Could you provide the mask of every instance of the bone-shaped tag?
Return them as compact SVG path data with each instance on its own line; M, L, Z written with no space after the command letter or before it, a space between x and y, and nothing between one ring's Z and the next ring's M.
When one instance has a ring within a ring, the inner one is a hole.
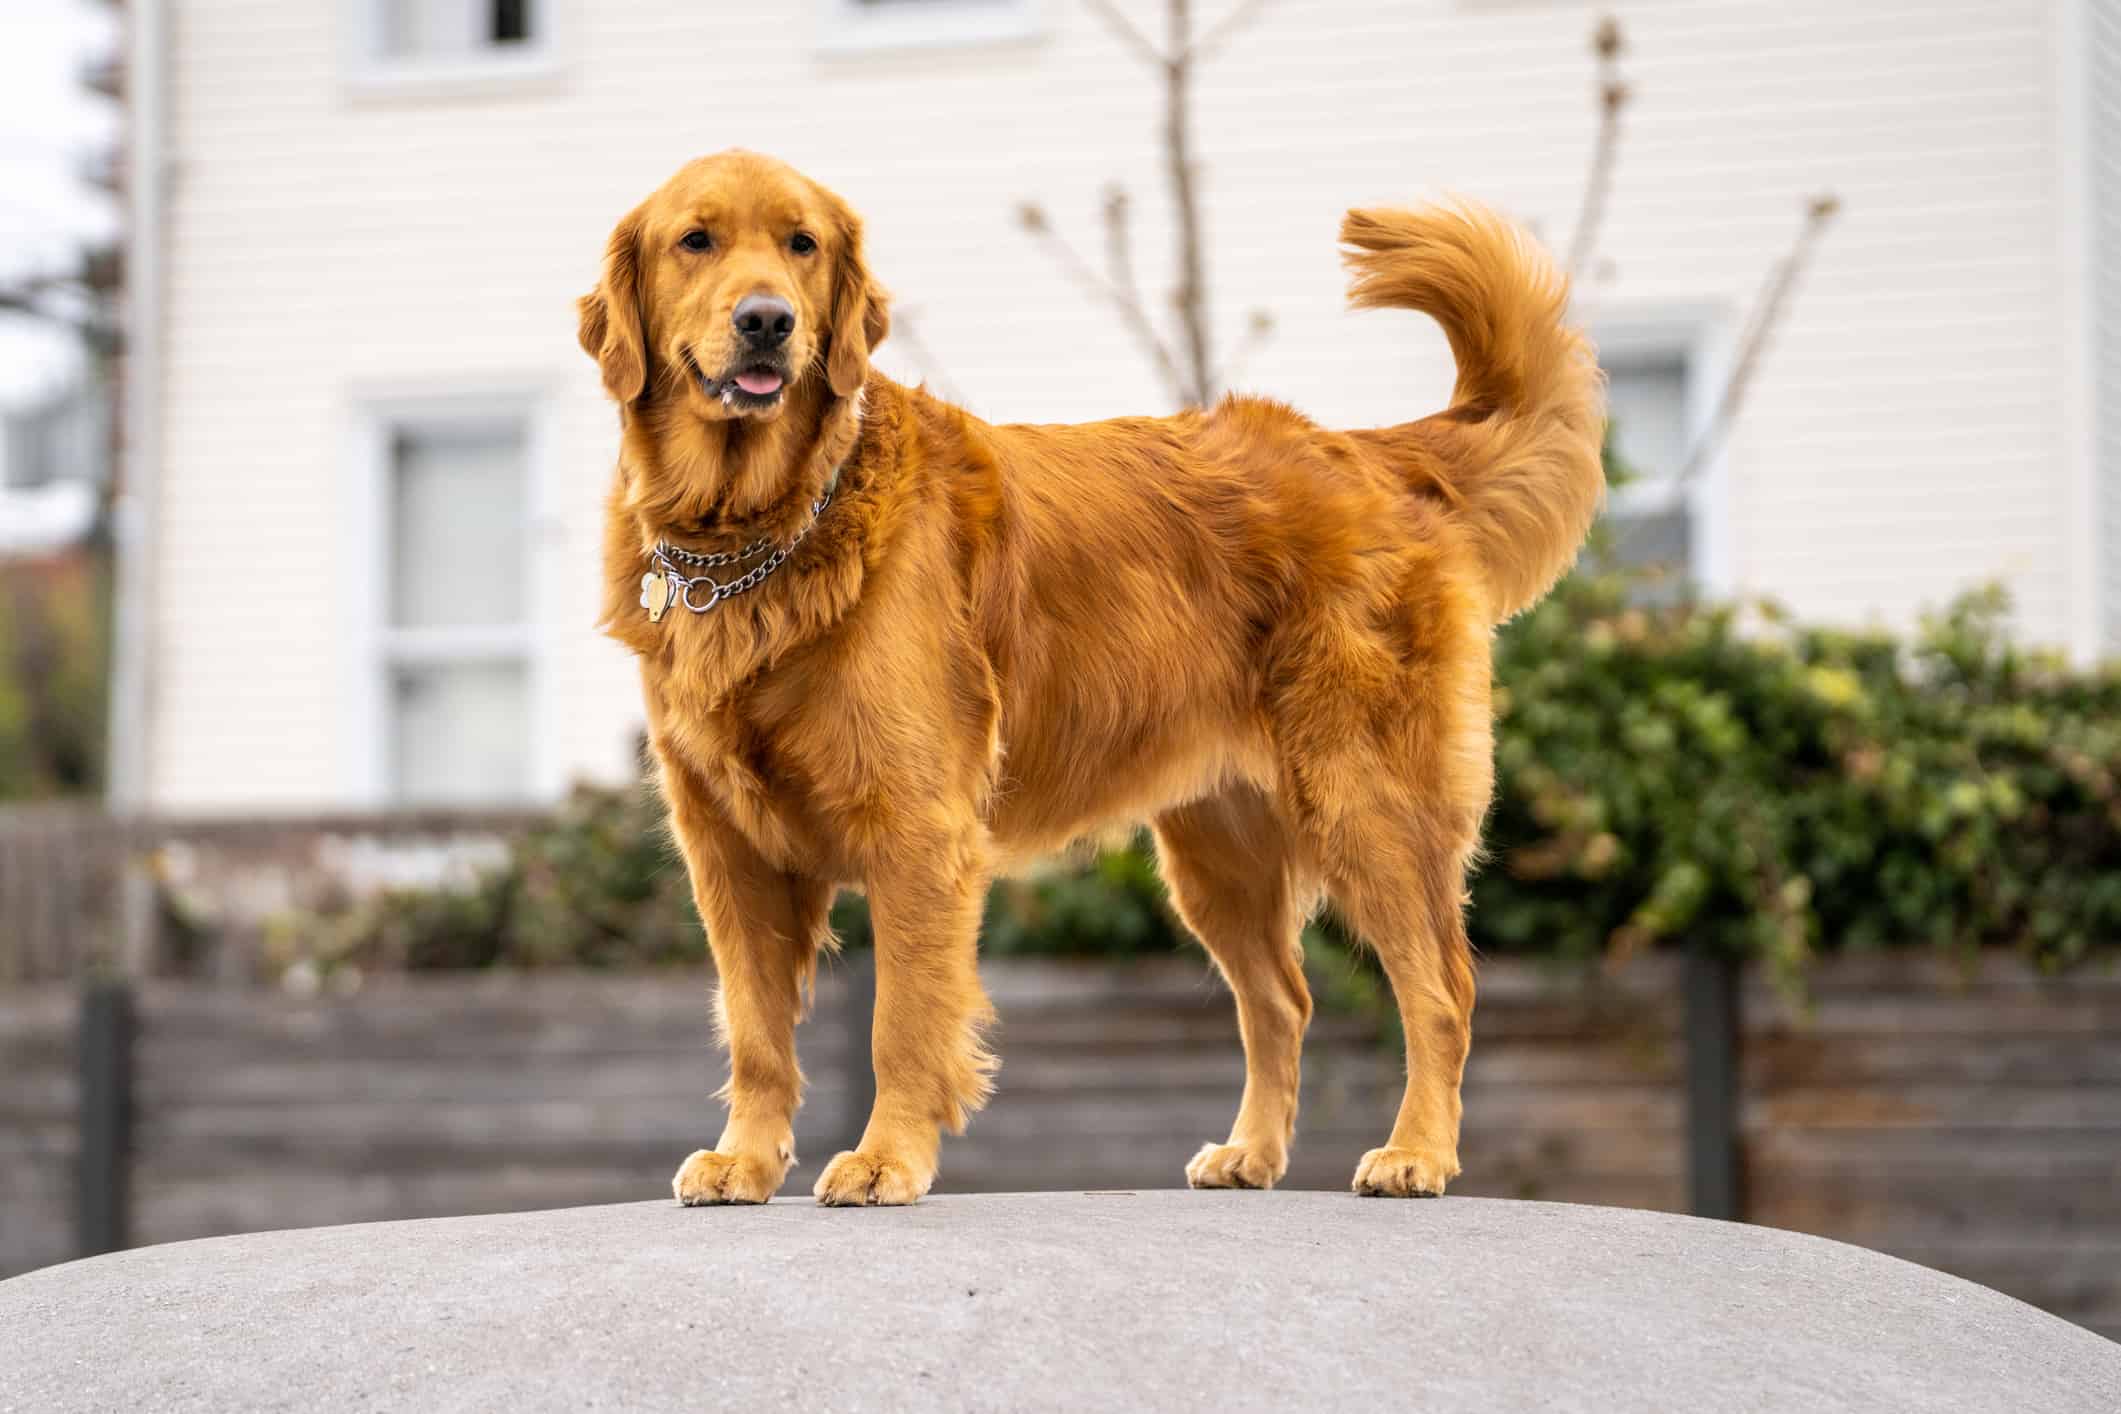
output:
M651 622L659 622L672 597L672 590L669 578L661 573L651 572L644 575L641 582L642 590L639 602L648 611Z

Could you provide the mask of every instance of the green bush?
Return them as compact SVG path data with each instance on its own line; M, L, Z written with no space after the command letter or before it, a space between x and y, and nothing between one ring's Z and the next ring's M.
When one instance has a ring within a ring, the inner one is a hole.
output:
M1489 824L1490 861L1473 883L1472 936L1483 951L1588 959L1663 946L1764 958L1791 977L1820 949L2015 947L2048 966L2068 965L2121 936L2121 674L2072 672L2052 658L2014 648L2001 631L2005 603L1994 590L1964 597L1906 642L1882 633L1799 628L1769 609L1643 605L1624 578L1582 573L1500 635L1497 653L1497 803ZM386 895L338 917L297 920L279 934L290 956L398 967L696 962L703 942L657 803L643 790L583 790L469 892ZM982 947L989 954L1121 956L1170 950L1181 935L1140 842L996 885L986 913ZM854 946L868 937L861 900L846 896L835 911L835 929ZM1310 940L1325 958L1340 952L1329 929Z
M683 868L668 837L661 803L644 787L576 789L557 811L511 843L505 864L479 873L466 888L392 889L339 911L283 917L267 934L268 963L278 970L301 963L328 970L352 964L366 970L415 970L556 965L606 967L694 964L704 959L705 945Z
M550 820L538 823L511 844L505 864L480 872L467 887L389 890L339 910L282 917L267 935L267 963L276 972L299 964L327 971L349 966L371 971L550 966L629 967L697 964L705 958L705 944L684 869L667 834L662 803L649 788L578 787ZM1172 949L1180 935L1146 849L1137 846L1056 864L1031 877L998 881L990 895L981 942L986 953L1117 957ZM833 931L850 947L867 947L870 928L864 899L843 893L832 914Z
M0 566L0 801L83 795L99 789L102 780L108 609L100 561L85 553Z
M1953 948L2016 947L2047 965L2069 964L2121 936L2121 673L2074 673L2052 656L2015 649L2001 630L2006 604L1995 589L1963 597L1905 642L1886 634L1795 627L1770 607L1746 625L1731 607L1640 608L1617 577L1578 576L1500 637L1497 660L1498 802L1487 832L1493 860L1473 886L1475 939L1490 950L1583 956L1671 944L1768 959L1790 973L1815 951L1924 944Z

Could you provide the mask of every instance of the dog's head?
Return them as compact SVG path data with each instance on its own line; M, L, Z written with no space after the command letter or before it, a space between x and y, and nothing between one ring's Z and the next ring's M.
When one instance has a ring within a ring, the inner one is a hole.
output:
M887 298L871 282L864 263L860 222L841 199L778 161L749 152L731 151L692 161L619 222L610 238L598 287L578 301L580 343L600 366L604 387L623 406L654 399L694 411L702 420L775 419L804 380L823 377L835 397L851 397L867 375L869 355L888 332Z

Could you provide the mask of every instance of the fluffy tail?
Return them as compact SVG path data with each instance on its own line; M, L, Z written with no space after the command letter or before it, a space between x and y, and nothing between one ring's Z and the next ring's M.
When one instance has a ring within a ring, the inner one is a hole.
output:
M1353 306L1416 309L1436 319L1447 335L1458 369L1452 410L1413 426L1440 467L1423 466L1437 495L1465 527L1485 570L1494 618L1499 623L1537 602L1574 560L1603 497L1604 385L1589 338L1564 323L1568 282L1528 234L1490 210L1468 203L1419 210L1378 209L1349 211L1341 227Z

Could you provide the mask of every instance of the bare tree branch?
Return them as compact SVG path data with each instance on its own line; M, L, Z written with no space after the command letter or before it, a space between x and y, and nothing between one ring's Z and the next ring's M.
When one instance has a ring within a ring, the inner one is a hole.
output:
M1618 73L1618 60L1624 49L1624 37L1617 19L1608 14L1595 26L1592 43L1599 62L1599 87L1600 121L1583 195L1583 203L1576 223L1565 268L1573 284L1593 256L1611 186L1621 129L1621 114L1632 93Z
M86 342L92 352L100 354L116 353L122 345L123 333L120 324L97 299L94 292L75 288L61 280L33 280L15 288L0 287L0 313L19 314L66 329ZM43 297L54 291L75 294L82 309L73 311L56 308Z
M1190 118L1190 0L1169 0L1169 51L1178 57L1166 65L1166 155L1176 211L1178 282L1173 297L1183 331L1189 382L1183 401L1190 406L1205 406L1215 395L1204 271L1203 239L1195 180Z
M1817 246L1819 239L1841 206L1837 196L1827 193L1809 199L1804 223L1787 255L1775 266L1747 322L1733 370L1708 426L1690 451L1676 481L1680 488L1687 486L1717 451L1737 416L1770 337L1785 314L1790 295Z
M1175 219L1176 277L1170 304L1179 324L1175 346L1158 332L1160 313L1154 317L1135 280L1129 198L1117 185L1108 188L1103 209L1106 275L1100 279L1086 260L1056 233L1042 208L1026 203L1018 213L1024 228L1047 245L1070 278L1120 311L1129 330L1148 353L1175 401L1182 407L1206 406L1218 394L1205 266L1205 239L1191 116L1191 81L1196 63L1214 53L1264 8L1265 0L1239 0L1197 40L1193 33L1191 0L1166 0L1167 40L1161 49L1121 10L1119 0L1084 0L1085 5L1127 45L1162 73L1165 83L1163 150ZM1255 317L1231 358L1247 357L1272 329L1272 318Z
M1110 0L1084 0L1087 7L1100 17L1118 37L1154 67L1165 68L1172 61Z
M891 337L920 372L923 382L933 385L937 395L950 402L961 403L963 398L944 368L920 333L920 309L897 305L891 311L892 320Z
M1088 293L1112 306L1121 316L1128 329L1148 355L1173 398L1183 405L1191 405L1185 383L1173 354L1157 333L1142 303L1098 274L1091 266L1053 227L1040 207L1026 202L1019 210L1020 222L1028 232L1043 242L1066 274Z
M1222 20L1212 27L1198 40L1189 45L1182 57L1188 62L1203 61L1211 57L1241 28L1255 19L1264 7L1265 0L1239 0Z
M1250 360L1269 339L1275 327L1272 313L1264 309L1256 309L1249 315L1244 334L1221 362L1225 389L1234 387Z
M1107 272L1112 285L1137 307L1146 307L1139 293L1133 270L1131 239L1131 204L1125 189L1115 181L1106 188L1103 213L1106 235Z

